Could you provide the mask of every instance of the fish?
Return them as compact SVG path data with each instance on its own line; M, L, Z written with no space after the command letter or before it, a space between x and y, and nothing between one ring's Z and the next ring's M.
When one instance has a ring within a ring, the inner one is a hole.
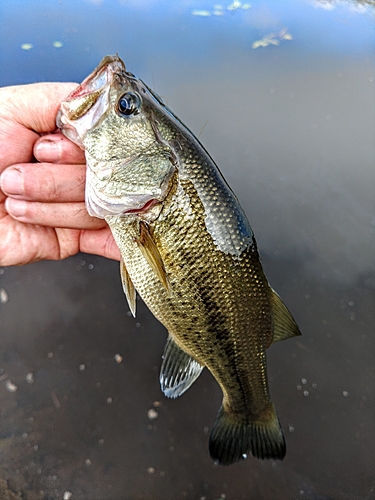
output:
M216 464L229 465L244 459L250 454L261 459L283 459L286 452L285 438L273 403L270 398L267 375L266 351L273 343L302 334L295 321L280 297L269 284L262 267L254 235L245 213L212 158L196 137L166 105L160 97L141 80L128 71L119 56L105 56L97 68L62 102L56 118L57 125L65 135L85 151L87 167L85 201L89 215L105 219L121 252L120 272L124 291L132 314L136 316L136 295L140 296L153 314L167 328L168 336L162 360L160 378L161 389L167 397L176 398L190 388L206 366L222 389L223 399L209 438L209 453Z

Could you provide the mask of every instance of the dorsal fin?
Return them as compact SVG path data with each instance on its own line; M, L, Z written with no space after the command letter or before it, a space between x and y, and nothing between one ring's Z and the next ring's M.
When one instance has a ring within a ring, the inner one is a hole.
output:
M197 379L204 367L188 354L183 351L175 342L169 334L163 357L163 361L161 369L160 378L161 389L166 396L172 398L176 398L184 393L193 383Z
M272 291L271 298L273 314L274 326L274 330L272 343L296 336L302 335L294 319L289 311L278 294L273 290Z
M140 237L136 240L143 255L154 272L166 290L170 293L171 291L170 283L166 272L162 258L156 245L150 233L148 226L145 222L141 221L140 224Z
M136 293L135 288L128 272L124 262L121 258L120 265L120 274L124 292L131 312L134 318L136 315Z

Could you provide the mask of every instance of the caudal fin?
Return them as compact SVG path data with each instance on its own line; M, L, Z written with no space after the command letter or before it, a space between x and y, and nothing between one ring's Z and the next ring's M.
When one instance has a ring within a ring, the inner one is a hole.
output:
M218 415L211 433L209 444L209 449L211 457L216 463L224 465L229 465L245 458L250 451L256 458L265 459L283 459L286 452L285 440L273 403L269 402L268 417L264 419L255 421L240 419L224 411L223 407L220 408Z

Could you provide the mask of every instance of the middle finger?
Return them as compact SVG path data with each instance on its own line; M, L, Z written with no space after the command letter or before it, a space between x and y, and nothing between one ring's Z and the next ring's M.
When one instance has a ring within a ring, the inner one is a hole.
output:
M9 197L30 201L49 202L78 202L84 200L86 170L86 166L82 164L72 165L70 164L66 165L46 163L26 163L22 164L13 165L3 171L0 177L0 189Z
M76 203L51 203L29 202L8 198L5 202L5 208L9 215L20 222L45 226L75 229L98 229L106 227L106 222L102 219L91 216L87 213L84 202Z

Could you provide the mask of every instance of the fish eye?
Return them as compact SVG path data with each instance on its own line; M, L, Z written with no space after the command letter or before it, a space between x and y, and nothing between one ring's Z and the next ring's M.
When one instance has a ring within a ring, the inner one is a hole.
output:
M135 115L139 113L139 109L141 105L141 99L139 95L131 92L127 92L120 97L117 104L117 111L120 116L126 116Z

